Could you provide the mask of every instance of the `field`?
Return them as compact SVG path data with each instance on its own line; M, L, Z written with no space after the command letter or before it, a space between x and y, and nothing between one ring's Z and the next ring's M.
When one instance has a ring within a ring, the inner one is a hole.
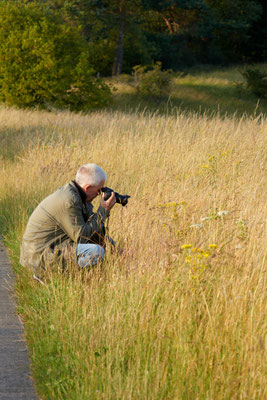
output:
M0 231L8 248L17 276L18 311L24 323L31 355L33 376L40 396L43 400L62 399L74 400L101 399L191 400L266 399L267 344L266 269L267 230L266 175L267 121L253 100L248 99L244 116L234 114L234 98L225 115L214 110L221 107L214 103L212 112L180 109L163 112L164 106L155 114L153 109L123 110L123 94L121 90L112 108L84 115L61 111L48 112L0 108L0 161L1 169L0 192ZM33 280L30 272L19 265L19 249L22 236L29 216L40 200L67 181L73 179L79 166L86 162L96 162L108 173L107 185L121 193L132 195L127 208L115 205L109 223L110 235L126 250L122 256L109 252L103 264L90 271L80 271L72 265L63 273L56 267L44 274L44 286ZM222 105L226 110L229 98L222 96Z
M115 99L112 109L118 111L128 112L134 109L138 111L145 110L156 112L162 115L171 114L176 115L177 111L184 112L196 112L201 115L211 115L215 113L222 116L227 115L241 118L245 114L248 116L252 115L256 116L266 112L267 108L266 100L260 100L250 95L248 91L243 88L244 79L241 73L250 68L266 71L267 64L258 64L250 67L244 66L238 66L234 68L225 68L205 67L194 69L194 68L174 74L170 92L167 96L160 98L146 98L138 96L135 87L135 81L134 76L122 75L118 79L114 78L110 81L118 89L115 93Z

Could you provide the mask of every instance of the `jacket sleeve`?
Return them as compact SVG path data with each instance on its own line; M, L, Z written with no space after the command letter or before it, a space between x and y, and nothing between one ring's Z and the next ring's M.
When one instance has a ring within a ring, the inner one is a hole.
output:
M69 202L65 208L65 212L62 212L62 215L60 219L60 227L71 240L75 242L86 242L95 233L101 234L102 230L102 225L109 215L109 211L100 206L95 214L92 212L86 223L83 216L82 209L80 204L76 202Z

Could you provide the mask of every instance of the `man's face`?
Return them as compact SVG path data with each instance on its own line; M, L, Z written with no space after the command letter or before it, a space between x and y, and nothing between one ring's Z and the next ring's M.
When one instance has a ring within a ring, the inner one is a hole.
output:
M92 186L88 185L83 188L87 196L86 201L89 202L93 201L97 196L97 195L101 193L101 189L104 185L105 184L105 180L103 179L98 186Z

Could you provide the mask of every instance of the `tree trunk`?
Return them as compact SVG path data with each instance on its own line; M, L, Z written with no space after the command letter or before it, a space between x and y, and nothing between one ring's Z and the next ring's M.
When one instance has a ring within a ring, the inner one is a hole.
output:
M117 45L115 59L114 61L112 75L118 75L122 72L123 54L123 37L124 31L125 15L124 4L124 0L121 0L120 5L120 19L119 32Z

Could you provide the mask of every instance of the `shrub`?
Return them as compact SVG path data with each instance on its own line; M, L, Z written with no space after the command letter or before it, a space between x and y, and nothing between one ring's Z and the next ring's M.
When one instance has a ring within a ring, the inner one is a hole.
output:
M263 98L267 96L267 72L263 71L263 72L257 69L248 69L244 72L241 72L242 76L246 79L246 86L252 93L258 97Z
M148 96L155 96L157 97L168 94L170 89L171 77L171 70L166 71L162 71L161 68L162 65L161 62L157 62L151 67L143 67L138 65L133 68L135 77L136 87L138 91L141 95Z
M75 25L70 26L59 14L40 4L0 1L0 100L10 105L15 105L21 107L29 107L40 105L45 107L50 105L63 107L67 106L73 110L88 109L103 106L110 100L110 88L100 80L94 77L95 71L89 66L87 45L82 35L80 27Z

